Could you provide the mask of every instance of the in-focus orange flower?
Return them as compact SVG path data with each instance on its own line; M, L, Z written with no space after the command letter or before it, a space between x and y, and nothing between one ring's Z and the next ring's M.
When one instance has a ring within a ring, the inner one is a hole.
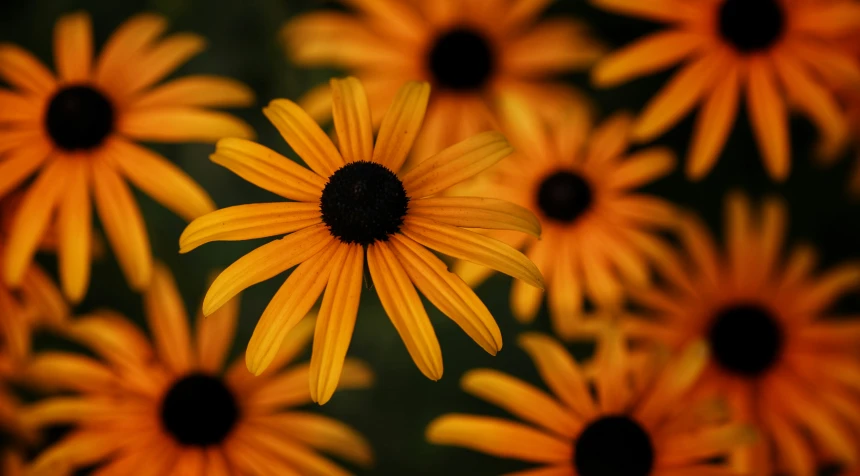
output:
M808 246L798 246L783 261L783 245L788 215L780 200L767 199L758 214L743 195L733 194L727 200L725 251L720 251L703 225L691 216L682 221L678 229L684 253L679 260L666 267L665 283L647 290L637 290L632 293L641 310L624 317L622 330L633 342L681 348L693 341L705 339L712 349L712 358L696 390L701 394L725 396L737 417L761 427L763 439L737 458L736 463L754 474L813 475L820 460L833 460L848 466L858 463L860 416L860 315L839 316L831 308L841 296L860 290L860 263L846 263L822 274L815 273L815 252Z
M74 302L83 298L89 285L92 233L91 202L93 198L105 232L131 287L141 291L149 282L153 262L145 224L126 180L188 221L215 208L210 198L203 189L172 162L136 144L134 140L167 142L214 141L225 136L251 137L254 131L236 117L207 109L211 107L249 105L253 92L238 82L214 76L193 76L177 79L156 87L157 83L205 47L202 37L184 32L158 40L167 25L163 17L145 14L130 19L113 34L95 60L90 18L82 12L62 17L57 23L54 34L56 77L35 57L15 45L0 43L0 77L14 89L0 89L0 196L6 195L34 175L12 224L3 255L2 279L11 286L20 286L36 250L55 214L61 283L66 296Z
M665 148L653 147L627 155L632 119L621 113L592 128L591 116L584 107L569 108L566 115L555 120L543 121L525 104L508 98L502 104L503 130L518 152L464 187L462 193L508 200L532 211L540 219L542 232L540 239L503 230L486 232L488 236L498 239L520 249L536 264L547 281L547 300L554 331L562 337L571 337L581 331L586 300L602 311L623 304L627 286L643 286L649 282L652 264L665 260L673 251L657 234L671 226L676 217L673 205L653 195L636 192L636 188L646 185L669 173L675 165L673 154ZM514 316L524 322L532 322L540 308L543 295L540 290L515 280L510 297ZM460 259L453 269L473 287L491 274L491 269Z
M860 84L860 66L839 40L860 29L860 4L852 0L648 0L591 0L593 4L614 12L668 24L667 29L646 37L605 58L593 71L593 82L600 87L612 86L681 63L680 70L666 86L647 106L639 118L633 134L641 141L651 140L667 131L697 105L701 104L686 164L687 175L695 180L704 177L714 166L733 127L742 96L766 168L773 179L784 180L789 174L791 159L787 107L792 106L810 118L822 135L820 155L833 157L844 149L850 134L845 116L832 91L832 82Z
M728 420L717 402L691 399L690 390L707 361L707 349L703 343L692 344L664 365L634 370L620 335L615 330L602 334L593 367L594 379L590 380L569 353L554 340L542 335L530 333L520 337L520 345L529 354L552 395L521 380L493 370L482 369L469 372L462 379L463 390L501 408L524 421L520 423L501 418L462 414L446 414L431 423L426 432L429 441L438 444L461 446L502 458L510 458L542 465L506 476L725 476L740 475L725 464L725 457L755 439L753 427Z
M412 156L420 160L446 147L483 131L496 128L496 101L501 93L520 95L542 113L552 114L560 103L573 100L578 96L570 87L552 79L556 74L588 68L601 54L604 48L591 38L585 25L569 18L537 19L549 2L526 0L439 0L427 1L393 0L341 0L355 12L314 12L291 20L282 31L291 58L299 64L309 66L340 66L359 78L366 87L373 116L379 121L402 84L412 79L430 82L435 93L428 108L426 125L416 141ZM330 113L330 95L324 86L309 93L302 105L314 118L323 119Z
M308 363L289 365L305 348L313 333L314 318L307 319L288 337L267 373L257 377L249 373L242 358L223 368L233 343L239 306L234 299L209 318L198 315L193 336L176 284L167 269L156 265L151 285L143 298L152 341L125 317L105 311L77 319L66 329L69 335L96 353L98 358L64 352L44 352L35 357L26 370L30 383L71 393L42 400L22 410L21 417L28 427L71 425L70 433L43 451L32 464L37 471L61 465L75 470L99 465L99 474L154 476L324 475L347 476L348 471L319 454L318 450L360 465L370 464L373 455L366 441L355 430L330 418L294 408L311 402L307 384L310 368ZM370 385L373 375L363 363L348 359L340 388L361 388Z

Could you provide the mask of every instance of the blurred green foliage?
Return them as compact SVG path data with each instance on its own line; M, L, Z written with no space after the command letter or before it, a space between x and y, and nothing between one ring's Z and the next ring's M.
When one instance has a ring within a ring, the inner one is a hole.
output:
M509 278L495 276L477 290L501 325L506 345L497 357L488 356L455 325L427 303L443 350L446 376L436 383L421 376L383 312L366 274L366 289L349 355L367 361L376 372L377 382L372 390L343 392L319 410L358 428L369 439L377 454L376 467L366 471L354 468L358 474L401 475L489 475L526 468L522 463L503 461L461 449L431 446L424 441L423 430L434 417L450 411L502 415L501 411L461 392L458 380L465 371L479 367L494 367L540 385L532 364L516 345L516 335L527 329L514 321L508 307ZM170 31L192 31L207 37L210 47L173 75L198 73L225 75L245 82L256 91L258 103L252 108L235 112L257 128L259 142L295 158L259 109L272 98L297 98L311 87L341 73L334 70L306 70L289 63L279 42L278 31L284 21L303 12L332 5L321 0L3 0L0 4L0 41L12 42L29 49L50 65L53 24L61 14L85 9L92 15L97 45L102 45L111 32L126 19L138 12L158 12L170 18ZM858 258L860 245L860 203L848 199L846 183L851 164L847 157L831 168L813 164L814 130L805 119L792 119L793 171L786 184L773 183L763 171L748 124L742 115L715 171L699 183L688 183L679 171L647 189L700 212L716 231L721 230L722 199L728 190L743 189L756 198L768 194L782 194L789 204L791 242L805 240L817 244L825 264ZM261 242L212 243L187 255L178 255L178 237L186 224L147 197L137 194L148 228L155 256L173 269L192 318L199 308L211 272L226 266ZM220 207L278 199L248 183L208 160L213 145L158 145L152 147L177 163L206 188ZM92 285L85 301L76 310L82 313L97 308L113 308L142 323L141 299L128 289L111 254L94 265ZM659 26L598 11L582 0L558 0L545 15L575 16L590 23L596 36L615 48ZM620 109L638 111L669 77L670 71L599 92L589 88L587 74L570 75L567 79L594 99L603 118ZM260 314L282 281L280 277L255 286L242 295L242 314L234 355L242 351ZM672 147L683 161L694 121L690 117L657 142ZM549 331L545 309L530 330ZM860 299L855 295L842 305L855 311L860 310ZM39 259L54 273L57 263L49 255ZM586 355L590 347L580 343L572 347L580 355Z

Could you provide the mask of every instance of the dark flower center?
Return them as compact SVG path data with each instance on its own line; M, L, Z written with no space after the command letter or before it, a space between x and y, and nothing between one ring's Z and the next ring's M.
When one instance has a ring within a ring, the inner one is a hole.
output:
M578 218L591 207L593 198L592 189L586 180L579 175L568 171L561 171L548 176L539 187L537 200L539 208L546 217L563 222L572 222Z
M626 416L607 416L593 422L584 429L575 443L574 462L578 476L646 476L650 474L654 461L654 450L648 433L636 422Z
M393 172L378 163L360 161L350 163L339 169L331 176L322 193L320 204L323 220L333 235L345 243L355 243L367 246L377 241L387 241L389 236L399 231L407 212L409 199L401 181Z
M485 36L470 29L458 27L439 35L430 51L428 59L430 71L436 84L443 89L459 90L463 91L480 89L491 76L495 65L495 60L491 45Z
M48 133L56 145L61 148L70 151L91 149L101 144L106 137L113 131L115 117L113 106L105 96L94 89L87 86L71 86L58 91L49 102L46 118L46 125Z
M748 377L756 377L768 370L778 359L783 343L783 335L780 325L769 311L757 305L741 304L726 308L719 312L713 320L708 334L708 338L714 358L719 365L728 371Z
M781 37L785 27L785 15L779 0L725 0L719 11L719 31L722 37L739 51L743 53L750 53L766 49L772 45Z
M234 396L221 379L203 374L191 374L175 382L166 395L162 403L161 412L162 422L166 430L183 445L206 446L220 444L234 427L239 417L239 408Z

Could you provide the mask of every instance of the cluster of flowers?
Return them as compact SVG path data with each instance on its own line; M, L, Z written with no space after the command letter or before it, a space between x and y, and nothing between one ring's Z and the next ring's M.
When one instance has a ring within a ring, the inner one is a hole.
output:
M0 76L11 88L0 90L0 378L0 425L10 438L0 457L2 475L65 475L88 468L99 475L348 475L320 451L361 466L372 463L371 447L355 429L295 406L328 401L338 389L367 387L374 377L366 364L346 357L359 308L365 262L382 305L421 373L436 381L444 373L440 346L418 291L491 355L502 350L502 332L474 290L495 270L514 278L510 307L523 324L535 320L545 296L553 330L561 339L592 339L598 349L590 360L578 363L554 337L524 332L516 341L533 360L549 392L495 370L475 370L462 377L463 390L504 409L523 422L465 414L446 414L429 424L427 440L539 464L519 476L811 475L828 462L849 471L860 463L860 317L833 314L837 299L860 288L860 263L846 263L819 273L813 248L786 246L787 208L774 197L755 207L741 192L727 195L723 248L693 214L639 188L668 174L676 167L672 152L662 147L627 150L661 135L701 102L685 170L691 180L701 179L714 167L735 120L742 93L765 167L774 180L785 180L791 166L787 106L806 114L822 133L818 155L825 161L842 155L860 129L860 4L852 0L592 0L600 8L670 26L609 54L582 24L566 19L539 20L548 0L344 0L353 12L314 12L291 20L282 31L289 55L300 65L340 65L355 74L310 91L299 103L276 98L263 111L306 167L256 142L247 123L211 108L248 106L254 94L239 82L208 75L159 82L204 47L203 38L187 33L160 38L167 25L159 15L138 15L121 26L95 57L89 16L80 12L59 19L54 35L56 76L23 48L0 43ZM279 237L242 257L214 278L192 329L172 274L152 259L146 226L126 181L191 223L178 240L181 254L213 241ZM217 209L206 192L174 163L134 142L218 142L211 161L287 200ZM103 311L72 318L69 307L88 293L91 257L108 251L92 228L91 198L110 247L132 289L143 293L148 335L118 313ZM637 118L620 112L597 125L587 100L552 75L590 68L595 86L608 87L678 64L678 72ZM239 292L295 267L260 317L242 362L224 363L234 342ZM30 351L30 333L44 326L92 352ZM32 260L39 248L58 253L60 290ZM13 382L52 394L23 405L8 389ZM69 427L59 441L40 445L45 428ZM312 339L311 362L290 365ZM333 121L331 137L318 124Z

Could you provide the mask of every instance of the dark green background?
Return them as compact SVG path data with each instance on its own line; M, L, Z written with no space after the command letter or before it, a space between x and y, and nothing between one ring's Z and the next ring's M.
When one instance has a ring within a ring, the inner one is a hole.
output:
M367 275L366 290L349 355L367 361L376 372L377 383L371 390L343 392L322 408L313 408L355 426L371 441L377 455L375 468L357 474L423 475L492 474L526 468L522 463L503 461L461 449L431 446L424 441L423 430L434 417L451 411L501 415L500 411L459 391L459 377L471 368L492 367L538 383L537 375L525 354L514 344L518 333L527 329L513 321L508 306L509 277L495 277L477 290L501 325L506 345L496 358L487 355L450 321L428 305L444 353L445 376L439 383L426 380L414 366L392 325L387 321ZM160 12L171 20L171 31L196 31L210 40L208 49L174 74L215 73L244 81L255 90L259 101L254 107L236 112L256 128L260 142L295 158L259 110L271 98L295 98L339 71L305 70L287 62L276 33L284 21L301 12L330 6L331 2L300 0L2 0L0 7L0 41L17 42L52 65L51 44L53 24L61 14L84 9L92 14L97 46L126 18L143 11ZM810 155L814 142L814 129L802 118L792 120L793 171L786 184L771 183L762 168L746 119L740 119L717 167L701 183L688 183L679 171L648 189L698 211L719 231L723 195L730 189L744 189L755 197L771 193L785 195L790 207L792 241L807 240L817 244L827 265L858 257L860 210L857 200L849 201L846 186L851 161L844 158L832 168L813 165ZM193 316L203 297L206 276L214 269L226 266L262 242L212 243L184 256L177 255L177 239L186 224L147 197L137 193L147 224L155 256L170 265ZM155 145L155 149L175 161L209 191L219 207L278 199L208 161L212 145ZM90 293L77 310L81 312L101 307L115 308L141 323L141 298L128 290L112 255L95 265ZM657 27L650 24L597 11L581 0L558 0L546 15L574 15L591 22L595 35L615 48ZM569 75L568 79L588 93L605 116L619 109L638 111L668 77L671 71L605 91L592 91L584 74ZM284 278L277 278L256 286L244 293L236 354L243 349L259 315ZM683 158L693 126L691 117L656 142L673 147ZM532 329L549 330L545 309ZM54 273L57 262L45 255L39 259ZM860 307L856 295L842 304L855 311ZM589 346L579 345L577 353L584 356Z

